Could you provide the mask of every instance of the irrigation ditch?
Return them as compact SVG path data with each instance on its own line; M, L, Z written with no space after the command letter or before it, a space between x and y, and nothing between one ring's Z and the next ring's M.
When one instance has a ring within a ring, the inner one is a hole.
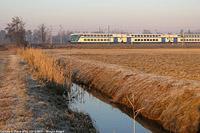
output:
M134 95L135 99L135 110L143 109L140 112L143 117L153 120L162 125L164 129L171 131L178 132L199 132L200 115L199 110L200 100L200 83L196 81L189 80L183 79L177 79L172 77L162 76L151 74L147 74L137 70L129 70L117 65L106 64L99 62L93 62L85 60L79 60L75 58L66 56L58 58L66 64L65 69L65 73L72 75L73 82L83 85L87 86L89 88L94 88L103 94L109 97L111 102L124 105L129 108L132 108L128 100L129 99L133 102L132 95Z
M131 133L135 131L137 133L141 133L139 132L146 133L152 132L155 133L167 133L171 131L166 130L158 123L156 121L150 120L140 115L139 114L136 118L136 123L134 127L133 124L133 113L132 109L128 108L129 107L120 104L114 103L112 101L109 97L103 94L97 90L93 88L89 88L85 86L80 86L76 84L73 84L71 88L72 92L70 97L73 97L69 105L71 109L80 110L88 113L95 122L95 124L97 127L98 131L105 133L108 132L122 132Z
M58 63L53 63L53 65L63 66L61 68L57 67L53 67L51 71L61 74L61 76L58 75L59 78L51 77L53 74L51 73L45 74L45 77L41 76L46 80L49 80L52 85L60 86L67 85L66 80L76 83L82 86L86 86L88 92L94 90L106 96L110 103L114 106L121 105L127 108L132 109L130 102L134 105L134 111L140 110L140 114L137 118L138 118L138 122L141 114L141 119L147 120L148 119L160 125L165 129L171 132L200 132L200 114L199 110L200 100L200 83L196 81L184 79L177 79L172 77L155 75L156 74L148 74L138 70L134 69L128 69L124 67L116 65L111 64L107 64L95 61L84 60L80 60L69 56L58 56L53 58L58 61ZM37 52L32 49L32 52L29 51L25 54L29 54L32 56ZM31 58L34 60L37 58L40 60L42 58L38 57ZM59 89L57 93L62 92L62 89ZM50 75L50 80L46 78ZM46 64L41 65L44 67ZM48 60L46 63L49 64ZM36 69L40 69L39 67Z

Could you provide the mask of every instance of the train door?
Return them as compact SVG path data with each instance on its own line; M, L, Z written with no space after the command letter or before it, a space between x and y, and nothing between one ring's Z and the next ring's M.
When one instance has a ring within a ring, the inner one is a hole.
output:
M114 37L114 43L118 43L118 37Z
M131 43L131 37L127 37L127 43Z
M165 39L165 37L162 37L162 41L163 43L166 42Z
M174 39L174 42L178 42L178 40L176 36Z

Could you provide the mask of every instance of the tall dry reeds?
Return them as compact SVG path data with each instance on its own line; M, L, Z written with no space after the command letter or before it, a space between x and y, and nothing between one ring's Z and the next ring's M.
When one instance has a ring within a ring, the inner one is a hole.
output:
M18 54L22 59L24 61L28 63L32 71L37 78L43 81L47 84L47 86L51 88L55 88L57 94L61 94L66 90L64 89L69 88L70 84L67 80L66 80L68 76L65 76L63 73L64 68L63 64L54 57L47 55L46 53L39 49L30 48L28 49L22 49L18 50ZM69 79L68 81L70 81Z

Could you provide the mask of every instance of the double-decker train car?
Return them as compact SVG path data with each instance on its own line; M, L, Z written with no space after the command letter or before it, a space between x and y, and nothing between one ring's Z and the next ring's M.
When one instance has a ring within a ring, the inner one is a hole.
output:
M79 33L75 34L71 34L70 37L70 42L73 43L183 43L181 42L191 43L200 42L200 34L117 34L93 33Z

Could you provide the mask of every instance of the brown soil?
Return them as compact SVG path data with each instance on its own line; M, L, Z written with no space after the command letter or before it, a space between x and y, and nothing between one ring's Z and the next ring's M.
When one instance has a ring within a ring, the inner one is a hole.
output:
M27 66L23 67L24 65L16 55L12 55L8 54L4 55L1 54L0 59L1 73L0 96L0 130L6 131L23 130L56 130L68 132L95 132L95 129L91 120L88 115L81 113L72 112L67 106L64 101L63 97L56 95L55 94L54 90L49 90L43 83L39 82L29 75L29 71Z
M146 73L151 73L160 75L165 76L172 76L178 78L184 78L192 80L196 80L200 81L200 68L199 70L200 62L200 49L147 49L135 50L127 49L121 50L123 49L118 49L114 50L110 49L100 50L102 49L88 50L73 49L71 50L47 50L50 52L55 55L63 56L67 55L78 58L78 59L89 60L100 61L109 64L115 64L129 68L133 68L139 70L140 70Z

